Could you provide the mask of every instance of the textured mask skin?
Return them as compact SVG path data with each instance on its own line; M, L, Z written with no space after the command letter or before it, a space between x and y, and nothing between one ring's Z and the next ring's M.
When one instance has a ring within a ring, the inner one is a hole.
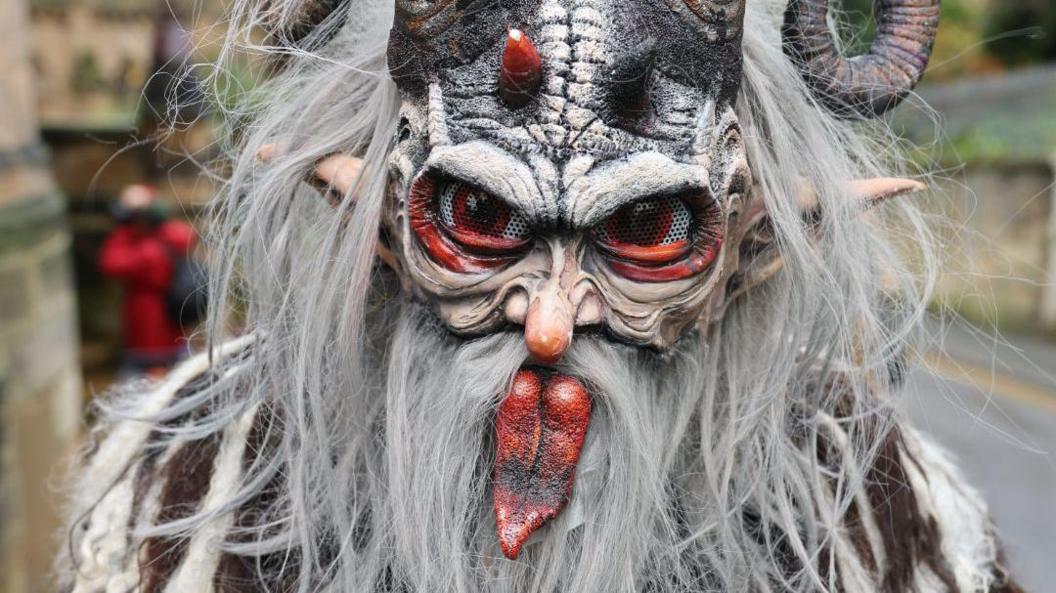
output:
M389 65L402 94L401 118L390 163L391 188L385 223L390 246L399 261L400 273L417 298L430 303L452 331L472 337L524 322L531 303L549 297L571 311L576 329L596 326L618 340L664 349L690 329L712 322L723 310L727 281L738 266L739 214L744 208L752 182L733 105L740 80L743 0L544 0L532 2L446 2L399 1L389 51ZM714 259L693 272L643 279L600 248L594 231L624 205L672 196L683 199L694 213L707 212L712 222L707 232ZM531 230L530 244L498 262L486 256L487 265L457 268L431 251L412 220L415 207L426 219L440 217L433 195L439 179L460 181L500 199L525 217ZM499 76L507 30L518 28L534 43L542 60L542 82L523 106L508 105L499 93Z

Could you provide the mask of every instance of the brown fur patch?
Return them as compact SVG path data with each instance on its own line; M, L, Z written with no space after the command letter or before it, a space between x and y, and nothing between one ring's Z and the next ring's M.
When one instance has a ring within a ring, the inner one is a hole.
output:
M255 557L246 557L228 553L222 554L214 582L217 593L252 593L258 591L288 592L293 590L296 582L296 553L291 551ZM279 472L262 491L246 502L236 513L231 541L246 544L250 539L248 534L279 499L281 490L284 486L282 479L283 472ZM273 456L280 437L278 431L279 421L267 407L262 407L254 420L243 457L243 471L250 471L255 463Z
M867 417L857 421L851 420L853 407L838 405L835 412L839 423L858 422L853 426L869 441L880 438L880 445L865 475L865 492L869 508L863 509L857 504L852 505L842 520L858 558L876 577L885 593L905 593L914 591L913 581L917 568L922 565L929 567L950 593L961 593L942 551L942 535L935 519L922 513L908 476L906 463L919 464L906 453L902 433L891 417ZM819 434L818 460L821 464L834 470L842 460L834 444ZM881 568L872 549L862 515L866 512L870 513L878 529L885 560ZM841 400L849 402L851 391L846 379L837 373L820 385Z
M143 504L150 490L159 480L163 483L159 497L159 512L151 521L154 525L184 518L194 513L207 490L212 474L213 464L219 447L220 435L214 435L210 438L178 445L171 458L162 465L158 465L168 449L164 448L167 438L163 430L177 427L202 416L205 410L196 410L165 422L148 436L135 477L133 503L133 511L130 515L130 522L134 522L142 511ZM145 593L162 590L182 558L187 544L186 539L161 538L149 538L141 544L139 558L142 589ZM216 371L206 371L194 377L176 391L171 403L178 403L216 382L218 376ZM130 533L134 525L129 523Z
M925 563L944 584L950 593L959 593L959 589L941 550L942 538L934 518L924 516L918 504L916 494L910 485L903 458L903 438L898 428L892 428L885 438L878 455L866 477L867 494L881 535L887 559L886 571L883 575L884 590L893 593L911 591L917 563Z
M128 530L130 534L134 528L143 506L152 486L159 479L158 472L158 463L168 450L165 448L166 436L162 430L154 429L149 435L139 456L134 475L132 511L129 515L129 521ZM215 375L209 372L205 372L194 377L175 392L171 403L175 404L193 395L198 391L215 381ZM190 413L164 423L163 428L174 428L201 415Z
M166 480L160 496L160 509L155 523L163 524L186 518L196 512L207 491L213 472L214 462L220 446L221 435L215 434L208 438L188 443L175 452L171 459L158 470L158 478ZM184 557L189 539L182 537L154 537L144 541L140 556L140 570L143 593L161 592Z

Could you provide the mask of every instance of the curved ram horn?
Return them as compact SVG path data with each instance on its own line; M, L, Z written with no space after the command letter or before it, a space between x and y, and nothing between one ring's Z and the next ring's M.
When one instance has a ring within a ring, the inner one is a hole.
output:
M853 57L845 56L839 49L827 21L829 0L791 0L786 11L784 29L785 51L797 64L818 100L838 116L866 118L879 116L898 104L918 83L928 63L936 36L940 12L940 0L874 0L878 23L876 36L866 54Z
M268 24L272 34L278 38L279 42L285 45L295 45L307 37L333 13L343 20L347 14L347 10L339 10L346 4L346 0L304 0L294 9L285 8L279 0L267 0L264 13L268 19ZM335 33L342 23L337 23L331 30Z
M460 47L472 41L467 39L449 40L455 43L444 46L444 33L458 22L461 11L455 0L396 0L393 23L388 46L388 62L391 73L398 86L423 89L429 79L429 73L434 67L433 61L437 54L449 50L454 46Z

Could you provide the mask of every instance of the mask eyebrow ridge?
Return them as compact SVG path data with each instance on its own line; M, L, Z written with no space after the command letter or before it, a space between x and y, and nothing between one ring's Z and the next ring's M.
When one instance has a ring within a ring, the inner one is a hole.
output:
M576 179L567 189L570 222L577 228L589 228L603 220L622 206L650 196L675 194L697 191L711 193L707 172L702 167L679 163L657 152L646 152L599 166L589 173Z
M532 220L538 220L544 199L537 185L534 174L528 165L511 155L485 142L474 141L460 145L435 147L425 164L424 170L433 171L450 178L468 183L497 197L522 212Z

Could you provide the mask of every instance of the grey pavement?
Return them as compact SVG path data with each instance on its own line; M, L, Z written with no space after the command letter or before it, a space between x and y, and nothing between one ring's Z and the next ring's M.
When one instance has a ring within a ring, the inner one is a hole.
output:
M1042 341L1027 338L995 339L960 327L947 331L943 346L949 357L931 367L939 372L918 368L910 374L904 396L905 409L915 424L953 452L969 481L981 491L989 505L1014 574L1029 593L1050 593L1056 590L1056 380L1056 348Z
M1056 395L1056 343L1037 336L992 334L972 327L962 322L948 322L943 324L933 321L928 324L927 329L937 349L943 351L951 358L978 368L990 369L996 374L1032 384Z

